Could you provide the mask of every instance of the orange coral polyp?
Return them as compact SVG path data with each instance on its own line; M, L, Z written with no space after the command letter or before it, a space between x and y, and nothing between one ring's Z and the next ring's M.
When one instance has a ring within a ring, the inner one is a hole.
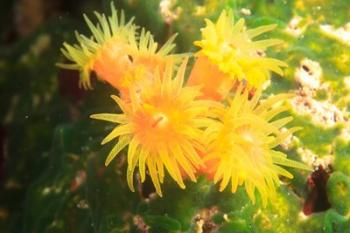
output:
M63 54L72 64L58 64L61 68L76 70L80 71L80 84L87 89L91 89L90 71L95 71L98 77L118 89L125 98L129 98L128 89L132 86L139 85L131 76L135 76L135 73L145 72L145 77L148 73L154 73L157 69L161 70L168 58L177 56L169 55L175 46L173 42L176 36L175 34L167 40L160 48L155 41L152 34L144 29L139 33L137 32L138 26L133 24L133 18L126 22L123 11L118 17L117 11L111 1L111 15L109 16L95 12L97 19L96 25L85 15L84 16L86 22L92 34L91 38L76 32L76 38L79 44L72 44L64 43L63 47L61 50Z
M95 61L93 70L95 71L99 78L107 82L120 91L122 98L126 100L130 99L129 89L131 88L138 91L153 83L154 72L163 73L167 62L169 62L173 60L171 56L161 56L157 54L152 54L136 51L128 45L122 43L114 42L107 45L101 50Z
M169 59L165 59L166 58L158 56L156 55L152 56L145 54L146 55L139 54L141 55L135 56L134 55L133 59L134 64L145 67L148 70L154 72L157 70L160 72L164 72L165 65L167 61L168 60L169 62Z
M130 69L132 64L128 56L125 52L127 49L125 43L120 43L116 41L111 42L105 45L99 52L96 57L94 62L93 69L96 73L99 78L107 82L114 87L119 90L123 88L122 84L122 80L125 75L126 71Z
M96 65L96 59L99 59L102 53L102 57L113 57L119 60L119 56L121 53L115 51L124 50L124 46L128 46L130 43L129 39L135 37L137 27L133 23L133 18L126 22L123 11L119 17L112 1L111 3L111 15L109 16L95 12L97 23L93 23L85 14L84 17L87 25L90 30L92 35L88 37L77 32L76 33L77 44L72 44L64 43L61 50L63 54L68 60L72 62L71 64L58 64L61 68L76 70L80 71L80 85L87 89L91 89L90 72L95 68L97 72L103 74L102 79L107 79L108 83L112 80L111 75L106 75L112 67L108 69L101 63ZM115 62L108 61L107 63L115 64ZM108 51L109 55L104 54ZM125 50L122 54L126 54ZM115 85L115 82L111 82ZM121 59L123 60L123 55Z
M198 100L199 92L198 87L183 87L186 64L186 60L179 68L174 79L173 76L175 67L173 63L168 63L164 70L160 75L154 74L153 79L153 85L149 85L144 87L141 92L129 91L130 97L128 101L115 96L113 97L121 108L123 112L122 114L96 114L91 116L92 118L114 122L119 124L110 134L106 136L102 143L106 143L118 137L118 142L107 157L106 162L107 166L119 152L128 145L128 160L127 179L130 189L134 192L133 179L134 170L138 164L142 183L145 179L145 171L148 170L157 193L161 196L162 194L160 184L163 183L164 173L165 169L181 188L185 188L184 176L189 177L192 181L196 181L196 171L203 163L197 151L204 150L203 139L203 131L211 121L207 116L209 109L213 103L209 101L202 100Z
M213 64L206 56L201 56L200 54L197 58L194 64L188 80L187 85L192 86L201 86L201 90L202 94L199 98L214 100L218 101L222 100L227 97L229 92L233 86L234 82L228 75L224 73L219 69L217 65Z

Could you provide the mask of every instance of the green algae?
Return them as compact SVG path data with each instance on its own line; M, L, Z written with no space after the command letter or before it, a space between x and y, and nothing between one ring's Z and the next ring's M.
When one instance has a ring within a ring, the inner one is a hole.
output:
M333 171L326 186L331 209L303 217L302 206L308 194L306 182L309 173L289 169L296 178L286 182L277 190L278 200L263 209L259 199L255 205L250 202L242 187L234 194L227 191L220 192L202 176L196 183L187 182L186 190L177 189L171 180L164 183L164 199L149 195L153 191L134 180L141 189L131 194L125 182L125 163L121 160L115 161L109 169L104 167L104 156L109 148L100 148L99 141L110 129L101 123L89 121L88 117L92 112L117 111L112 101L106 101L114 90L100 83L96 83L94 91L86 93L83 99L75 102L69 97L61 97L58 70L53 64L61 60L59 51L62 41L72 41L72 30L82 27L82 23L70 19L70 15L64 15L62 19L48 22L34 34L10 46L0 48L0 105L1 119L8 135L8 159L6 163L7 177L16 188L1 187L1 208L6 208L9 214L6 223L0 222L0 232L102 232L141 232L142 224L135 224L136 215L142 220L150 232L196 232L199 228L196 218L202 210L217 208L217 212L204 221L220 232L257 232L346 233L350 227L349 215L350 145L348 141L340 136L346 124L342 122L329 128L311 121L311 116L293 112L295 119L292 124L304 128L295 134L299 141L290 151L286 151L290 157L300 160L296 150L301 147L309 149L320 159L329 155L334 158ZM349 96L350 90L343 84L344 77L350 75L350 47L337 39L326 34L319 27L323 24L331 24L337 28L345 25L348 19L349 5L346 0L328 1L252 1L248 0L232 1L175 1L171 9L183 9L176 20L165 22L158 9L159 1L121 1L117 7L125 9L128 16L136 16L137 23L147 27L155 34L158 41L164 41L170 33L179 32L176 42L178 52L197 51L191 43L199 37L204 18L215 19L223 8L233 8L236 18L244 16L248 25L253 27L269 23L278 23L277 31L268 35L284 39L286 47L268 51L268 55L284 60L289 66L285 71L285 78L274 75L266 93L294 92L299 88L293 76L303 57L319 62L322 69L321 82L328 82L332 88L328 91L318 91L316 99L320 101L328 100L341 109L350 107L350 101L343 96ZM286 33L285 28L294 15L302 16L305 30L299 38ZM50 45L38 53L33 47L44 36L50 37ZM82 179L77 188L71 188L76 179ZM241 8L250 9L251 15L242 14ZM312 19L312 23L308 25L308 19Z

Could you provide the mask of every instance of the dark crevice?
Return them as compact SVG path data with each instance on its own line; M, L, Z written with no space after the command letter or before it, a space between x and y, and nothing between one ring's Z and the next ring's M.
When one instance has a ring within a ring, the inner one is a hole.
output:
M303 208L303 213L306 215L310 215L313 213L322 212L327 210L332 207L331 206L328 199L327 192L327 184L331 171L331 169L328 171L321 166L319 166L308 178L307 184L309 189L309 192L305 201Z
M59 91L62 96L71 100L75 102L77 102L81 101L85 93L83 89L79 87L79 72L75 70L59 69L58 76Z

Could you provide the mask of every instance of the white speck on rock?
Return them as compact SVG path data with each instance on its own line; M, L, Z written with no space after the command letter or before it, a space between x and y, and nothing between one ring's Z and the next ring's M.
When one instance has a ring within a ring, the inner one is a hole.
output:
M49 187L45 187L42 191L42 195L44 196L48 195L51 191L51 188Z
M311 150L306 148L301 147L297 149L297 152L300 156L302 161L305 163L309 166L313 166L313 165L317 159L318 156L312 151Z
M346 124L348 125L342 129L340 135L340 137L346 141L350 141L350 124Z
M350 76L345 76L347 77L344 77L343 81L346 88L350 90Z
M318 62L313 61L307 58L304 58L300 63L300 65L295 74L295 79L302 88L303 89L310 89L308 90L318 89L320 86L320 80L322 75L322 71L321 67Z
M289 150L300 140L297 137L292 134L288 136L280 145L284 150ZM282 128L281 131L282 133L287 131L287 128Z
M290 100L291 104L296 112L301 115L307 115L311 116L312 123L326 127L332 127L336 124L341 122L345 122L345 118L343 112L334 105L328 101L320 101L316 100L309 96L298 95Z
M310 217L306 215L302 212L304 211L300 211L298 216L300 221L304 222L305 221Z
M345 123L346 121L345 113L341 110L329 100L320 101L313 98L316 90L324 89L328 92L329 86L328 88L327 83L321 83L322 70L318 62L313 61L309 59L305 58L300 63L299 67L295 73L295 80L300 86L296 96L290 100L290 102L293 108L298 115L310 116L313 123L325 127L332 127L338 123Z
M327 35L340 41L344 43L349 46L350 46L350 22L349 22L342 27L336 28L333 26L328 24L320 25L320 29Z
M286 29L285 28L286 32L295 37L298 37L302 35L309 23L306 22L305 24L301 23L303 22L303 18L299 16L294 16L289 22Z
M240 12L244 15L246 16L250 16L251 14L251 10L247 8L242 8Z
M177 19L180 13L180 8L177 8L175 12L171 9L173 7L174 3L174 1L170 0L162 0L159 4L160 13L164 20L167 24L171 24L173 21Z
M84 200L80 200L77 204L77 206L76 204L77 208L82 209L88 209L89 208L89 204L88 204L87 200L83 199Z
M201 219L197 221L196 224L196 233L203 233L203 229L204 223L205 223L203 219Z
M320 155L316 155L313 151L307 148L301 147L297 149L297 153L300 155L302 161L308 165L308 166L313 167L317 169L320 165L321 166L326 170L330 168L334 161L334 156L330 154L331 155L327 155L320 157Z

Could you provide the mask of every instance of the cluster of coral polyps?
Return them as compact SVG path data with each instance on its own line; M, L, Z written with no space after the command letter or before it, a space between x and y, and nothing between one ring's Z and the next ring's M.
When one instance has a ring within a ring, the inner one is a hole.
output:
M112 98L121 109L122 113L109 113L93 114L91 118L108 121L118 125L103 139L102 144L110 142L116 143L105 160L106 167L124 148L128 148L127 157L127 183L134 192L133 178L136 167L143 183L149 174L158 195L162 196L161 185L167 172L181 188L185 188L185 179L195 182L198 175L203 174L215 183L219 182L220 192L229 186L234 193L238 186L244 185L247 194L254 203L256 189L264 205L276 195L276 186L280 186L279 176L293 178L292 174L282 167L291 167L309 170L307 166L287 158L286 154L274 149L299 128L295 127L285 130L292 117L279 114L289 109L284 100L291 98L291 94L279 94L262 101L260 99L263 84L269 79L271 71L281 75L285 63L279 60L262 56L266 48L282 42L276 39L252 40L256 37L275 28L273 24L247 30L243 18L234 23L231 11L223 11L216 23L206 19L206 26L201 29L202 39L193 43L201 48L194 56L195 62L187 79L185 75L189 54L171 54L174 47L174 35L160 48L151 33L135 25L132 19L126 22L122 11L119 18L113 4L111 16L107 17L103 14L95 13L98 20L97 24L92 23L85 15L86 22L92 33L91 38L77 33L78 44L74 45L64 44L62 51L71 64L60 64L64 68L80 70L81 74L81 85L86 88L91 88L89 74L93 70L100 79L110 84L118 90L119 96L113 94Z

